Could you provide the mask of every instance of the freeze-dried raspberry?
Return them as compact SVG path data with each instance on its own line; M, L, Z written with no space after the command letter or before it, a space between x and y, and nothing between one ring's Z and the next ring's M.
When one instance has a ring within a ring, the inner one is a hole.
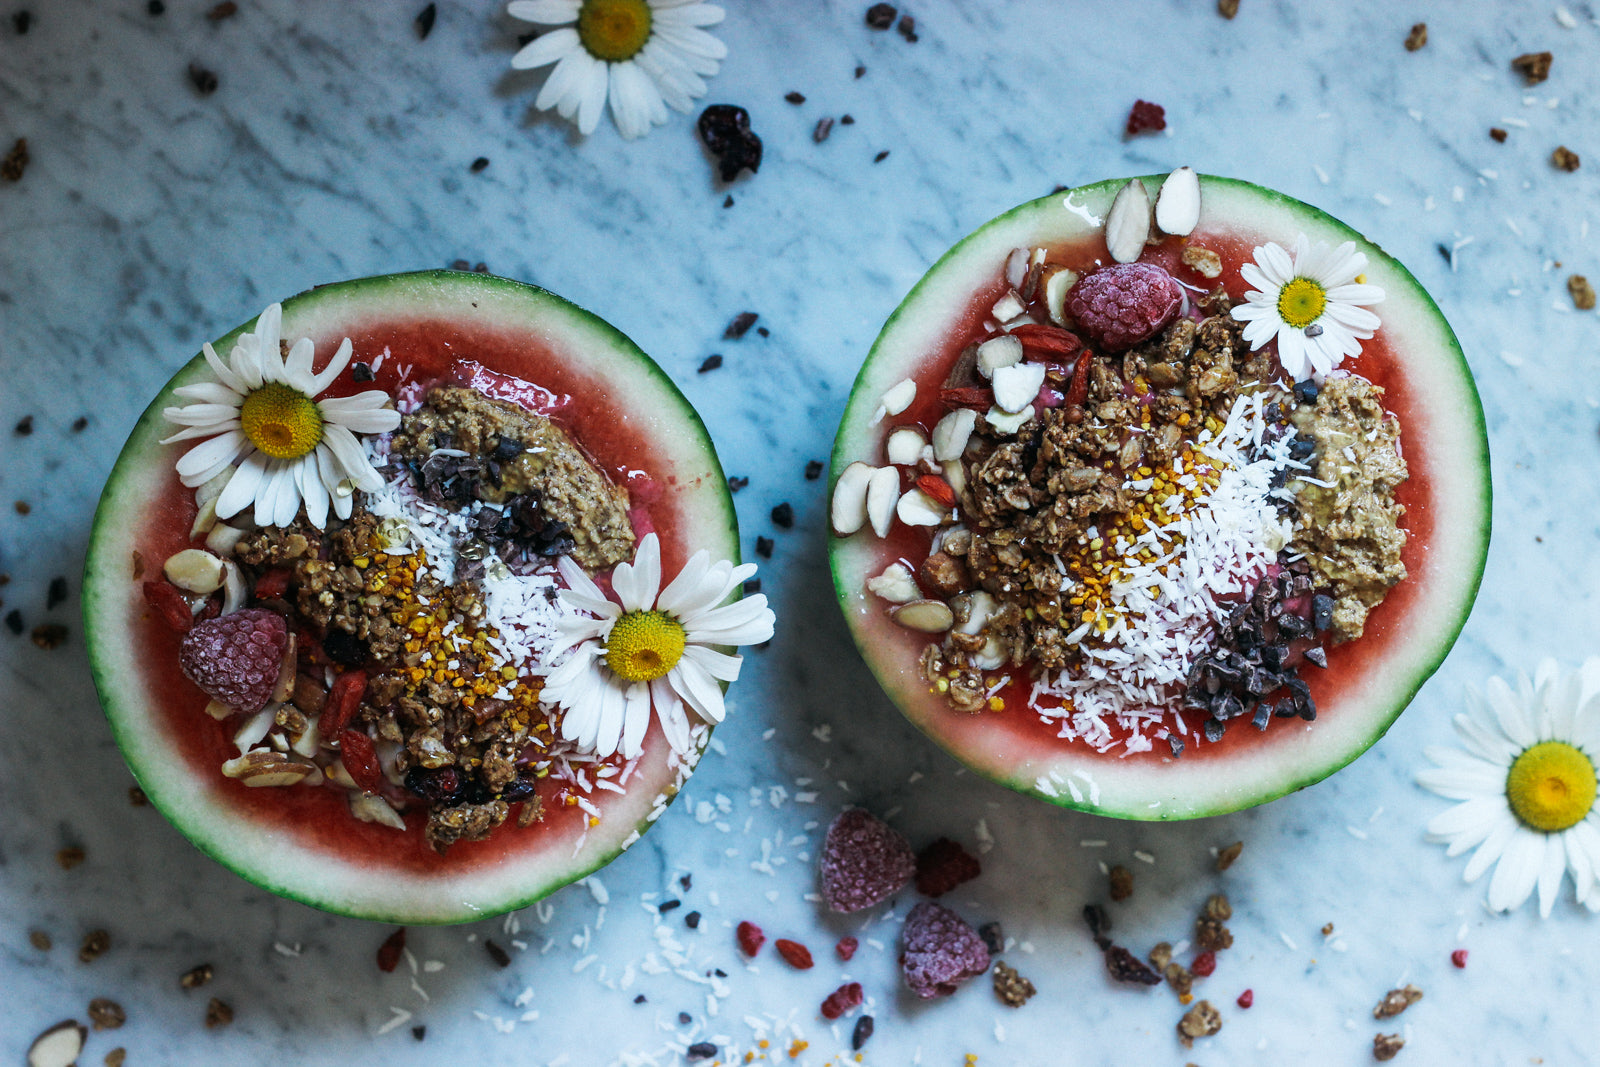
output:
M789 939L778 939L775 943L775 948L781 957L794 968L802 970L813 968L813 960L810 952L803 944Z
M1136 100L1130 111L1126 125L1126 132L1130 137L1146 132L1157 132L1165 129L1164 108L1160 105L1142 100Z
M1106 350L1120 352L1157 334L1178 312L1182 303L1182 290L1176 281L1159 265L1138 262L1105 266L1084 276L1068 291L1065 302L1068 313Z
M862 986L855 981L841 986L822 1001L820 1010L823 1017L829 1020L838 1019L849 1011L861 1005L864 999Z
M839 959L847 962L852 959L858 948L859 944L857 937L847 936L840 939L836 945L836 953Z
M1206 950L1196 956L1191 966L1191 971L1195 976L1206 977L1214 973L1216 965L1216 955L1214 951Z
M869 907L889 897L912 879L916 865L912 848L903 836L863 809L855 808L842 812L829 827L821 853L820 866L822 896L830 909L839 912L853 912Z
M741 921L736 928L736 935L740 949L747 956L754 957L766 940L764 934L760 927L748 921Z
M926 999L953 993L962 982L986 972L990 961L989 951L975 929L957 914L937 904L924 902L912 908L905 921L902 934L903 949L900 960L903 975L909 988L920 997Z
M947 838L939 838L917 855L915 884L918 892L931 897L938 897L960 885L977 877L981 872L979 861L964 850L960 844Z
M246 609L219 618L197 622L184 637L179 652L179 664L185 675L210 697L241 712L252 713L260 710L268 701L276 684L287 648L288 634L284 617L268 609Z

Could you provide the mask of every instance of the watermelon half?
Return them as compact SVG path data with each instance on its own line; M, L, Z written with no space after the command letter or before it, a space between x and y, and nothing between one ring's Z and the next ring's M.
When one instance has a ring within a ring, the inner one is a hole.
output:
M1274 720L1265 732L1234 722L1219 742L1194 746L1177 759L1162 745L1141 753L1099 752L1079 740L1062 740L1026 706L1026 692L1000 712L961 713L933 691L916 666L928 638L898 626L863 584L899 558L915 562L928 551L928 533L899 526L884 540L868 529L830 541L835 591L859 650L891 699L912 722L957 759L997 782L1063 806L1120 818L1159 821L1221 814L1262 803L1319 781L1349 763L1380 738L1447 654L1470 611L1483 570L1490 530L1490 468L1484 421L1473 379L1450 327L1430 296L1401 264L1337 219L1280 193L1238 180L1203 176L1200 220L1190 240L1221 254L1220 278L1237 303L1248 288L1237 273L1254 248L1270 240L1291 248L1297 234L1332 245L1352 240L1368 256L1367 280L1385 289L1380 330L1345 367L1385 388L1385 407L1401 419L1401 443L1411 474L1397 493L1409 538L1402 557L1410 575L1373 611L1363 638L1330 648L1328 670L1304 672L1319 710L1315 721ZM1044 248L1081 271L1109 261L1103 222L1124 178L1062 191L1017 207L976 230L939 259L889 318L866 359L845 409L831 461L834 481L853 460L880 465L888 426L939 420L938 385L1006 289L1005 265L1014 248ZM918 384L916 402L900 415L883 420L879 406L886 391L908 377ZM1139 255L1193 281L1178 265L1183 239L1168 236ZM1165 176L1142 178L1153 197Z
M288 898L341 914L405 924L462 922L520 908L601 867L639 838L675 795L696 755L677 759L654 723L625 792L593 791L599 817L546 799L546 818L522 830L510 820L482 842L460 841L442 857L424 845L415 813L404 831L352 819L342 790L316 787L248 788L220 774L219 764L237 754L226 729L203 712L207 699L177 668L178 636L151 616L135 574L141 560L145 578L158 577L163 560L185 546L196 510L193 491L182 487L173 468L182 446L157 443L171 431L161 415L177 386L208 379L204 358L196 355L157 395L141 417L111 472L93 523L82 598L93 673L113 734L141 788L170 821L203 851L256 885ZM320 287L283 301L283 337L313 339L319 368L345 336L353 340L354 360L378 366L375 382L356 385L346 371L333 393L380 387L392 393L405 382L489 377L505 388L526 382L600 467L631 491L635 527L661 536L663 573L673 575L697 549L738 562L739 545L735 513L714 448L699 417L664 372L622 333L589 312L531 285L469 273L432 271L364 279ZM213 345L225 358L240 333L254 329L254 318Z

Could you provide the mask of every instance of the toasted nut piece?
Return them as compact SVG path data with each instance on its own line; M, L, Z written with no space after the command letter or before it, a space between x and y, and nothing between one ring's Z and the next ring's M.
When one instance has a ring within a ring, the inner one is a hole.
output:
M1045 305L1051 321L1059 326L1065 321L1064 301L1067 293L1079 278L1078 272L1060 265L1046 264L1041 270L1040 276Z
M976 424L977 412L969 408L956 408L947 413L934 427L932 435L932 447L935 460L941 463L959 459L964 451Z
M1118 193L1108 212L1105 227L1107 249L1113 259L1120 263L1132 262L1137 259L1150 235L1150 204L1147 191L1139 179L1130 180Z
M238 611L248 602L249 590L240 567L232 561L224 561L224 601L221 614L226 615Z
M215 499L204 502L199 509L191 527L190 536L191 540L207 534L215 527L218 521L215 510Z
M225 776L239 780L245 785L251 787L279 787L297 784L309 775L314 768L311 764L298 761L267 749L255 749L223 764L221 769Z
M900 492L900 474L894 466L874 469L867 486L866 495L866 513L874 532L880 537L887 536L893 520Z
M296 647L297 643L295 633L289 632L285 655L281 665L278 680L270 699L270 703L281 703L288 700L293 691L297 668Z
M959 629L963 634L975 635L979 633L992 615L998 610L998 602L989 592L979 589L969 595L966 616Z
M227 524L217 523L210 530L205 540L206 547L213 552L221 556L227 556L232 555L237 545L245 535L244 531Z
M940 466L945 479L949 483L958 500L965 491L967 482L965 469L959 459L953 459L942 462Z
M993 407L985 414L985 418L990 427L997 433L1005 435L1014 434L1034 416L1034 407L1030 404L1020 412L1014 413L1008 413L998 407Z
M1192 233L1198 222L1200 207L1200 187L1197 174L1191 167L1184 166L1170 173L1163 183L1157 197L1155 209L1155 218L1158 228L1165 233L1177 236L1186 236Z
M947 631L953 625L954 615L949 605L940 600L922 599L898 606L890 611L890 615L896 623L910 629L928 633L941 633Z
M885 452L887 463L904 466L910 466L917 463L928 440L919 426L903 426L891 431L886 441Z
M867 490L869 481L876 470L873 466L861 462L852 462L841 474L835 485L831 505L830 517L834 532L840 536L848 536L860 529L867 519Z
M963 561L945 552L936 552L927 557L920 568L919 573L923 586L942 597L950 597L965 590L971 581L967 566Z
M358 792L350 795L348 801L352 815L362 821L376 823L400 830L406 830L406 824L392 806L382 797L372 794Z
M996 369L994 373L994 393L996 406L1010 414L1014 414L1026 407L1037 397L1045 379L1046 367L1041 363L1017 363Z
M900 496L895 509L896 514L903 523L910 526L938 526L949 518L949 511L922 489L913 489Z
M1025 314L1026 308L1018 293L1013 288L1000 298L993 307L991 312L996 321L1003 325L1012 321Z
M226 719L235 713L236 709L212 698L207 704L205 710L208 715L219 721Z
M1193 269L1203 277L1213 279L1220 275L1222 264L1220 255L1211 249L1198 245L1189 245L1184 248L1181 258L1183 263Z
M896 604L903 604L920 598L921 594L909 569L901 563L893 563L878 576L868 580L866 584L868 590L879 597Z
M29 1047L27 1061L29 1067L72 1067L81 1054L88 1030L75 1020L66 1020L56 1024L37 1036Z
M212 553L199 549L184 549L168 558L164 565L164 573L168 580L181 589L200 595L208 595L221 587L224 579L223 561Z
M991 379L998 368L1018 363L1023 359L1023 347L1020 340L1009 335L1001 335L985 341L978 346L976 370L986 379Z

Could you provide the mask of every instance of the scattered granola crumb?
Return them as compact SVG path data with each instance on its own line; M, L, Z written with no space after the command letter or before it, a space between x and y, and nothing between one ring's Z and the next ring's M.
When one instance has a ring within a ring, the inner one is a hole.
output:
M1335 928L1333 922L1327 922L1321 929L1322 936L1327 937L1331 936L1333 933Z
M224 0L218 3L207 12L206 17L209 21L219 22L238 14L238 4L233 0Z
M212 997L209 1001L204 1016L205 1026L209 1029L214 1029L230 1025L234 1018L234 1012L230 1005L216 997Z
M1382 999L1373 1010L1373 1018L1386 1019L1399 1015L1414 1003L1422 999L1424 994L1419 988L1412 984L1408 984L1402 988L1391 989Z
M801 93L797 91L791 91L785 94L784 99L789 103L797 106L805 103L806 97Z
M1181 255L1182 262L1205 278L1214 279L1220 275L1222 266L1220 255L1211 249L1197 245L1187 245Z
M1108 875L1109 885L1109 895L1113 901L1118 902L1125 900L1132 896L1134 888L1132 872L1119 864L1111 868Z
M1507 139L1508 133L1505 129L1497 127L1491 127L1489 130L1489 136L1497 143L1504 143Z
M69 632L66 626L59 624L52 623L35 626L30 633L30 638L35 645L44 650L53 650L59 647L66 641Z
M120 1004L108 998L101 998L92 999L88 1006L88 1013L93 1030L118 1029L126 1023L126 1013Z
M750 311L740 313L733 318L725 329L723 339L741 339L758 320L760 314Z
M130 786L128 792L130 805L134 807L146 807L149 803L148 797L140 787L136 786Z
M1377 1034L1373 1040L1373 1056L1375 1060L1380 1061L1392 1060L1405 1044L1404 1039L1398 1034Z
M1562 144L1553 150L1551 157L1551 164L1558 169L1568 172L1574 172L1580 168L1580 157Z
M1220 851L1216 860L1216 870L1220 872L1228 870L1242 853L1243 844L1241 840L1230 845Z
M124 1047L119 1046L107 1052L103 1060L105 1067L123 1067L127 1053Z
M416 17L414 21L419 40L426 40L433 28L437 17L437 8L435 3L429 2Z
M14 509L17 514L25 516L31 513L31 506L28 502L21 500L14 501Z
M1594 288L1584 275L1574 274L1567 279L1567 287L1575 307L1579 310L1593 310L1596 306L1596 293Z
M1226 896L1222 894L1216 894L1208 899L1195 925L1195 941L1202 950L1218 951L1230 947L1234 939L1224 922L1232 916L1231 906Z
M877 3L869 7L865 16L866 25L871 29L883 31L891 28L898 13L896 8L892 5L887 3Z
M996 995L1003 1003L1012 1008L1019 1008L1037 993L1032 983L1002 961L996 961L993 971L993 988Z
M1419 22L1412 26L1410 31L1404 42L1406 50L1414 52L1425 46L1428 40L1427 23Z
M1240 4L1238 0L1218 0L1217 5L1218 13L1225 19L1232 20L1238 13Z
M34 929L29 932L29 940L32 947L41 952L50 950L53 946L53 942L49 935L42 930Z
M26 138L18 138L10 150L0 162L0 177L7 181L15 182L21 179L30 159Z
M185 990L189 990L203 986L211 981L214 975L214 967L208 963L204 963L193 968L180 976L179 981L180 987Z
M1219 1012L1206 1000L1201 1000L1183 1015L1177 1025L1179 1036L1185 1048L1192 1047L1194 1038L1211 1036L1219 1032L1222 1026L1222 1020Z
M136 581L143 578L145 571L145 561L142 554L136 550L131 553L132 577Z
M58 850L56 858L59 866L64 870L70 870L82 864L86 858L85 850L80 847L70 847Z
M509 967L512 961L507 951L492 940L485 940L485 948L488 954L495 964L502 968Z
M812 133L813 141L819 144L827 140L836 121L830 116L819 119Z
M219 79L216 73L196 63L190 63L187 69L187 75L192 85L201 96L209 96L219 89Z
M1548 79L1553 57L1551 52L1526 53L1518 56L1511 61L1512 68L1523 76L1527 85L1538 84Z
M111 941L109 933L103 929L95 929L86 934L80 946L78 957L81 963L89 963L103 955L110 947Z

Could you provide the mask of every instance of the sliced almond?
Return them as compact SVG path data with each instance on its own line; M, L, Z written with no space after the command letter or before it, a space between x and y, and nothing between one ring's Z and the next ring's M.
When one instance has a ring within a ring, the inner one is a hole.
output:
M879 575L866 581L867 589L875 595L892 603L901 604L921 598L921 593L909 568L900 563L893 563Z
M202 549L183 549L167 559L163 568L165 576L173 584L186 591L204 596L214 592L222 586L224 578L223 561L217 556Z
M37 1036L28 1049L27 1060L29 1067L72 1067L80 1056L87 1036L87 1028L75 1020L68 1019L56 1024Z
M1108 252L1117 263L1129 263L1137 259L1150 235L1150 203L1147 191L1139 179L1133 179L1123 186L1114 199L1108 213L1105 225L1105 235Z
M218 522L214 525L207 535L205 542L207 549L220 556L231 556L238 545L245 535L245 531L230 525Z
M1017 316L1002 323L1002 327L1007 333L1011 332L1024 325L1028 325L1037 324L1038 320L1033 315L1024 313Z
M372 794L357 792L348 797L349 808L353 816L361 821L374 823L400 830L406 830L405 822L390 804L383 797Z
M1003 644L998 637L990 636L979 650L971 654L972 664L982 670L994 670L1004 665L1008 658Z
M191 527L190 536L191 540L198 538L209 533L218 521L215 509L215 499L207 501L201 506Z
M884 393L880 402L884 412L888 415L898 415L909 407L915 399L916 393L916 383L911 379L907 378L897 383Z
M341 760L336 759L323 770L327 781L340 787L359 792L360 788L351 776Z
M873 530L880 538L887 536L891 526L900 492L900 474L893 466L874 469L867 486L866 495L866 513Z
M211 699L204 709L207 714L219 721L224 720L235 714L237 710L217 700Z
M289 632L285 654L280 667L280 673L269 703L282 703L288 701L293 692L294 683L297 672L297 663L296 634Z
M1031 419L1035 413L1031 404L1018 413L1008 413L997 407L992 407L985 415L985 419L992 430L1001 435L1008 435L1013 434Z
M240 567L229 559L224 566L224 601L221 614L226 615L234 613L244 607L249 598L249 589Z
M1003 324L1015 319L1026 312L1026 308L1018 293L1013 289L1005 294L992 308L992 314L995 320Z
M965 491L967 481L965 468L959 459L952 459L941 463L941 470L944 478L950 485L959 501Z
M312 765L266 749L255 749L224 763L221 769L225 776L238 780L247 787L281 787L297 784L303 780L315 769Z
M898 624L907 628L927 633L941 633L950 629L954 621L954 615L949 605L940 600L922 599L898 606L890 611L891 618Z
M251 751L266 737L275 724L275 708L270 704L244 722L233 738L234 744L242 755Z
M996 369L993 379L995 405L1011 415L1019 412L1029 405L1037 397L1044 382L1046 369L1042 363L1019 363Z
M1028 268L1030 254L1029 249L1020 247L1013 250L1007 259L1005 273L1008 284L1014 289L1020 289L1025 279Z
M319 751L321 739L319 720L313 719L290 747L293 752L308 759L314 758Z
M928 441L920 427L904 426L894 429L888 436L885 447L885 455L888 463L903 466L911 466L917 463Z
M1156 226L1165 233L1176 236L1186 236L1192 233L1198 223L1200 208L1200 187L1197 174L1191 167L1185 166L1172 171L1164 181L1158 193L1155 209Z
M207 503L214 502L226 487L235 472L236 468L230 466L197 488L195 497L197 508L203 509Z
M934 427L931 441L934 459L941 463L961 458L976 425L977 412L969 408L956 408L945 415Z
M966 618L959 628L960 632L970 635L978 634L997 610L999 606L998 601L988 592L980 589L972 592L969 597L969 606Z
M853 462L845 468L836 482L831 502L830 517L834 532L840 536L848 536L855 533L865 524L867 517L867 491L868 483L876 468L863 462Z
M896 506L895 513L904 524L911 526L938 526L948 520L949 512L932 497L921 489L913 489L900 496Z
M1023 346L1018 338L1008 335L1002 335L989 339L978 346L976 368L981 376L987 379L992 378L996 369L1020 362L1023 357Z
M1079 277L1077 272L1059 265L1046 265L1041 270L1041 283L1046 309L1051 321L1060 326L1065 320L1065 310L1064 305L1067 292L1075 285Z

